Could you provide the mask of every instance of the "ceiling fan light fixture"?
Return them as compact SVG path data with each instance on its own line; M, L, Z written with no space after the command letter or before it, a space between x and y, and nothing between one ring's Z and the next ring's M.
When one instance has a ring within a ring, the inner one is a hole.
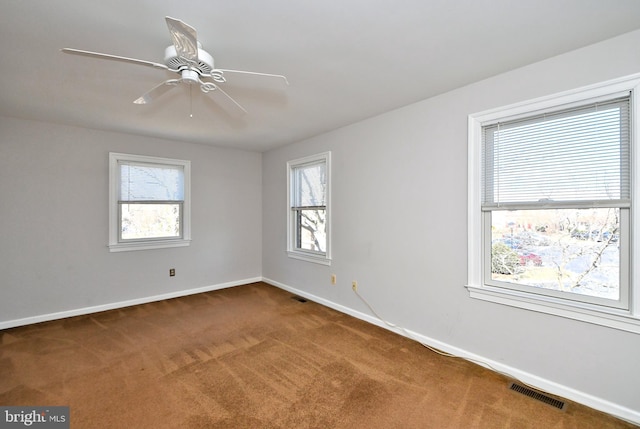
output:
M181 71L181 75L182 81L187 83L190 84L197 84L201 83L199 77L198 73L196 71L189 69L185 69Z

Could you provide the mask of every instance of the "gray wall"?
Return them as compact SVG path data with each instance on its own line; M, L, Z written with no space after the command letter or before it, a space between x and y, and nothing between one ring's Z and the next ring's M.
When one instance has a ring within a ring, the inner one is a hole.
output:
M0 117L0 323L20 319L113 304L200 288L214 287L261 277L261 154L113 133ZM192 242L190 247L114 253L108 251L108 155L110 151L192 160ZM169 268L176 268L176 277L168 277Z
M351 290L351 280L358 280L360 292L384 318L435 342L473 354L582 401L640 421L640 373L638 369L639 335L576 321L471 299L464 286L467 280L467 118L469 114L639 72L640 68L640 32L636 32L520 69L264 154L263 161L263 276L272 283L312 297L356 315L371 316L371 312ZM325 151L332 151L333 264L330 268L286 257L286 161ZM330 274L337 274L338 285L330 285Z

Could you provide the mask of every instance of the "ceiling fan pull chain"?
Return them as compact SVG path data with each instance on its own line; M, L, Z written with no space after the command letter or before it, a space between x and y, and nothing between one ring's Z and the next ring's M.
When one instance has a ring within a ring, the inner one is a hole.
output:
M190 104L190 115L191 119L193 117L192 108L192 85L189 85Z

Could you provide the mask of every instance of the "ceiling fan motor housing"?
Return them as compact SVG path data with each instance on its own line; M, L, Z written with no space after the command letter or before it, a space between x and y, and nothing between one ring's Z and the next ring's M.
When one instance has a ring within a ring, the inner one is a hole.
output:
M212 56L201 48L200 43L198 43L198 58L194 61L190 61L182 57L178 56L174 45L168 46L165 50L165 56L164 61L167 66L171 70L182 72L187 69L195 71L200 75L210 75L214 68L214 60ZM183 79L186 79L183 73Z

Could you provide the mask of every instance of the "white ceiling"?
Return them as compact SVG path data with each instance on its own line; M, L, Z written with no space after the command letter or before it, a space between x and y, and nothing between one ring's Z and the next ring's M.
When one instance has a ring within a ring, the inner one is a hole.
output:
M432 96L531 63L640 28L640 0L224 0L4 0L0 14L0 56L4 70L0 83L0 115L259 151L298 141ZM255 87L249 83L222 87L249 112L240 119L230 117L207 96L195 90L190 98L187 84L174 89L149 105L136 105L131 102L160 82L177 76L165 70L63 54L59 49L69 47L163 63L164 49L171 43L164 16L179 18L195 28L204 49L214 56L217 68L245 70L286 75L291 85L284 90Z

